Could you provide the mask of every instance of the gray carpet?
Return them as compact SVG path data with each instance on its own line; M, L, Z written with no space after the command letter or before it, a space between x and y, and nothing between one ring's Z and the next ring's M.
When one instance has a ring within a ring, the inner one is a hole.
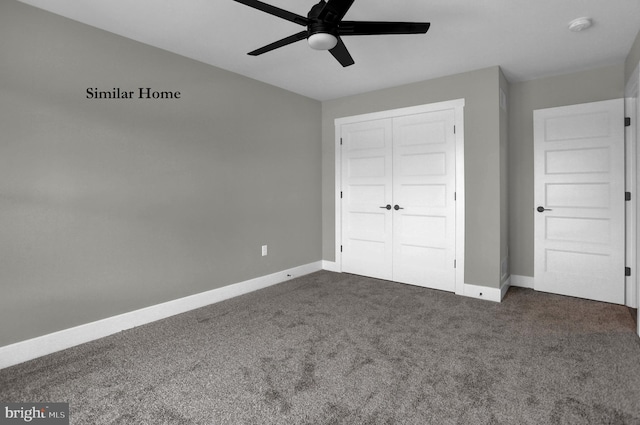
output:
M632 317L626 307L540 293L512 287L501 304L401 284L323 271L237 298L134 329L0 371L0 401L70 402L71 424L591 424L640 424L640 343Z

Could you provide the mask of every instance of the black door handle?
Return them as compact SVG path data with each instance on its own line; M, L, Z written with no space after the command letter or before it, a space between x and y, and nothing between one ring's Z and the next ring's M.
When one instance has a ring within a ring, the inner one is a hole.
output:
M542 206L538 206L537 209L537 211L541 213L545 211L552 211L551 209L547 209Z
M400 206L396 204L394 207L394 208L396 211L401 209L405 209L402 207L398 207Z
M391 210L391 208L392 208L390 204L385 205L387 206L382 206L378 208L384 209Z

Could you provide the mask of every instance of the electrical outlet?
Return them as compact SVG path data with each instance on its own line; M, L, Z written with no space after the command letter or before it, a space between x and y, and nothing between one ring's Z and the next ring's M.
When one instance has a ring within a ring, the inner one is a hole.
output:
M268 252L268 249L267 245L262 245L262 256L267 256Z

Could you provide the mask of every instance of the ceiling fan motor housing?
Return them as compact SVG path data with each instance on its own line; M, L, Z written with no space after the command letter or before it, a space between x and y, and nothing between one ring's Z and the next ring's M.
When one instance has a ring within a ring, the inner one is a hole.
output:
M309 23L308 26L308 35L310 36L314 34L323 33L331 34L337 37L338 35L337 25L330 23L334 20L330 16L326 16L324 20L318 18L322 10L325 8L326 4L324 0L322 0L317 4L312 7L308 14Z
M324 1L321 1L312 7L308 14L309 23L307 30L307 37L310 47L316 50L332 50L337 44L337 40L338 34L337 25L332 24L324 20L319 19L320 12L325 8L326 4Z

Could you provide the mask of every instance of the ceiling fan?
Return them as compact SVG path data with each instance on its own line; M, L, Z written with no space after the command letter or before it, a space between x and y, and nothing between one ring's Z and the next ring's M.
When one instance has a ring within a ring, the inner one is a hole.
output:
M361 21L342 21L344 16L352 5L355 0L321 0L311 8L306 18L302 16L256 0L235 0L235 1L270 14L306 27L306 29L300 32L272 43L247 54L257 56L306 38L311 48L318 50L328 50L343 67L353 65L354 61L341 39L341 36L392 34L422 34L428 31L431 23L393 22Z

